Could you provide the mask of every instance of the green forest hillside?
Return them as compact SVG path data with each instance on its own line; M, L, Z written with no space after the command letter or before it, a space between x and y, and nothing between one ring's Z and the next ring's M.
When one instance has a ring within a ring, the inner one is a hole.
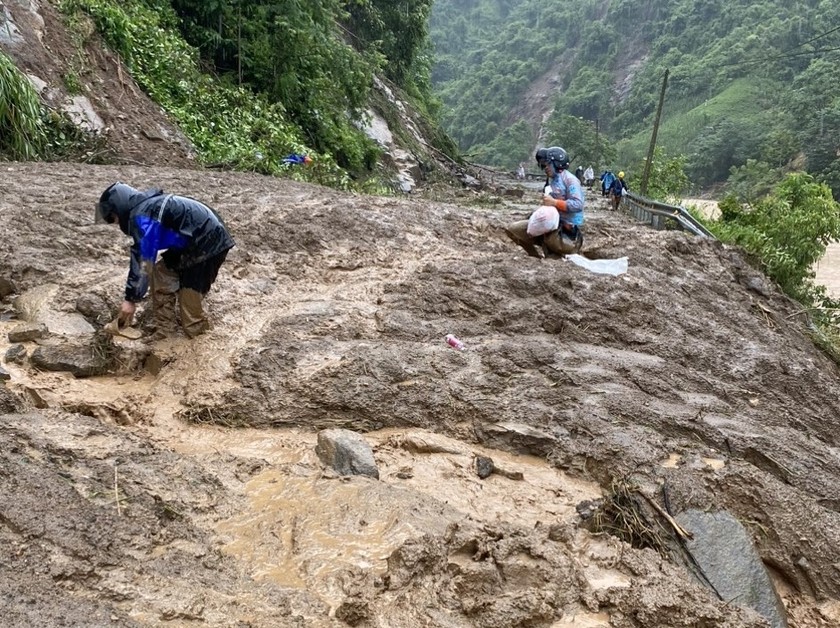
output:
M547 0L436 0L429 25L435 53L432 82L445 107L442 118L446 130L474 160L509 168L529 157L533 147L542 140L571 147L570 153L587 154L601 168L637 163L646 153L663 76L670 71L659 142L669 155L685 155L687 172L695 186L706 186L727 180L736 168L780 170L793 163L830 185L836 197L840 197L840 16L840 4L833 0L750 0L582 0L576 4ZM592 147L576 147L568 116L579 118L598 131L599 155L591 155ZM538 92L550 92L546 110L536 115L521 104ZM554 111L554 117L543 125L541 115Z
M70 58L55 58L63 83L59 88L72 97L96 92L91 52L103 43L120 56L138 85L170 116L194 146L200 163L277 174L286 170L281 158L292 153L314 157L313 165L299 175L338 187L356 187L366 181L377 187L383 167L382 147L364 132L371 110L388 119L390 109L405 113L404 101L411 104L412 124L422 129L424 141L443 153L457 158L455 147L434 121L438 102L431 93L428 24L432 0L405 0L396 5L389 0L311 0L303 1L239 0L51 0L76 47ZM12 34L17 32L9 13L0 23L8 32L6 53L0 45L0 159L72 159L83 151L73 144L86 140L41 104L23 73L16 70ZM389 119L396 136L405 125L396 112ZM404 143L419 142L405 131Z

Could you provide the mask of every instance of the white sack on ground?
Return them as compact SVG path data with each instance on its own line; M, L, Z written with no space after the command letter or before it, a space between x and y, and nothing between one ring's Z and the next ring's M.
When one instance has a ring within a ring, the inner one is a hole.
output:
M605 259L591 260L581 255L575 254L567 255L565 259L592 272L600 274L607 274L617 276L626 273L628 269L628 258L624 257L613 259Z

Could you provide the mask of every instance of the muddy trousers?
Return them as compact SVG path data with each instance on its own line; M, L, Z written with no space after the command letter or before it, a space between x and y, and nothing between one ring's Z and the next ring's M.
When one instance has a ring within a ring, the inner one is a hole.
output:
M152 295L155 323L159 332L166 333L174 331L177 325L176 303L182 326L186 335L191 338L200 335L209 329L209 323L203 309L203 298L209 291L227 254L226 251L197 265L176 271L172 268L177 266L177 257L165 253L155 266L152 287Z
M536 257L543 257L537 246L540 241L545 248L558 255L565 255L559 230L556 230L537 238L527 235L528 220L523 220L508 224L505 231L512 240L524 248L529 256Z

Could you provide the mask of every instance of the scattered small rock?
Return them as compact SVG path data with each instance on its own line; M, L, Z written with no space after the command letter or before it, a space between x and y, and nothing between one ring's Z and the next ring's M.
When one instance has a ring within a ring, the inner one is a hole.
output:
M4 277L0 277L0 300L11 294L14 294L16 291L16 287L14 283L9 279Z
M495 464L491 458L484 456L476 456L475 465L477 475L482 479L489 477L495 471Z
M23 406L20 397L4 386L0 386L0 415L5 414L9 414L21 411Z
M770 292L766 284L761 278L757 277L752 277L747 280L746 284L746 288L764 297L770 297Z
M11 375L4 369L0 366L0 381L7 381L11 379Z
M49 333L48 329L44 323L24 323L17 326L8 333L8 341L14 343L27 342L46 337Z
M475 189L481 187L481 182L476 178L468 174L464 174L461 178L462 183L467 187Z
M354 475L362 475L378 479L379 474L370 445L358 434L350 430L340 429L328 429L319 432L317 439L316 453L323 464L343 476Z
M496 466L493 472L511 480L520 481L524 481L524 474L520 471L514 471Z
M571 543L575 533L575 528L566 524L556 523L552 523L548 529L548 538L554 542Z
M362 599L358 598L347 598L336 610L335 617L350 626L356 626L366 622L371 618L371 613L369 603Z
M592 518L595 513L603 506L603 500L584 500L576 505L576 511L584 522Z
M23 344L15 344L8 348L5 354L5 360L7 363L22 364L26 356L27 351Z

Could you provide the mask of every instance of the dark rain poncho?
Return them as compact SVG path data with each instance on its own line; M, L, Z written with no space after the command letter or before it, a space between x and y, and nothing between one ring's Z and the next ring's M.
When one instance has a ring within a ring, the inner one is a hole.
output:
M148 288L148 279L142 269L142 262L155 263L159 251L168 250L178 251L178 264L172 270L178 272L199 264L232 248L235 244L222 221L214 211L199 201L186 197L165 194L159 189L140 191L121 182L108 187L99 200L104 210L116 212L121 230L133 239L130 266L124 298L133 302L141 301Z

